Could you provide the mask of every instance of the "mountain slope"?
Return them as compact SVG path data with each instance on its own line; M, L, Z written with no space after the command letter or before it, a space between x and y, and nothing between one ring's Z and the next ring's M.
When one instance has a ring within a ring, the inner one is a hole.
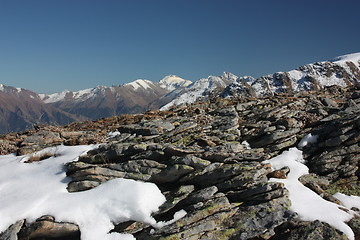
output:
M119 86L105 87L101 86L76 92L71 92L69 91L57 94L47 96L43 96L43 102L67 112L80 114L90 119L94 120L99 118L117 115L121 113L136 113L148 110L149 101L151 102L167 93L168 91L151 82L146 80L137 80L133 82Z
M56 124L67 124L75 121L84 120L92 120L127 113L138 113L146 111L151 107L157 109L164 103L153 103L174 89L181 89L192 82L173 75L166 77L158 82L154 82L140 79L123 85L110 87L100 86L75 92L67 90L62 92L48 95L35 93L28 90L0 85L0 133L4 133L12 131L22 131L30 128L34 125L47 123Z
M296 92L304 90L318 90L323 88L326 86L336 85L344 87L358 85L360 80L360 53L356 53L354 54L346 55L335 58L335 60L314 63L302 66L297 69L286 72L277 72L277 73L261 77L257 79L251 79L247 82L251 87L257 96L272 95L275 93L286 92ZM238 82L234 85L229 87L234 92L240 93L244 87L243 82ZM224 91L230 90L229 88ZM225 92L223 95L227 95Z
M224 89L231 83L235 82L239 78L233 74L225 72L220 77L212 76L207 77L209 78L204 78L200 79L189 85L181 91L176 91L174 95L175 99L164 105L160 110L165 110L175 105L176 106L181 104L192 103L198 100L202 97L205 97L209 95Z
M74 115L52 107L44 103L39 96L39 95L29 90L11 87L0 84L0 133L3 133L11 131L19 131L41 123L56 124L67 124L74 121L84 120L83 117Z
M211 76L206 79L201 79L190 85L180 92L170 93L167 95L173 95L174 99L160 108L164 110L168 109L172 106L176 106L184 103L188 104L217 93L223 89L220 95L222 97L252 97L268 95L273 95L274 93L289 92L296 92L304 90L319 90L326 86L337 85L342 87L359 85L360 77L360 53L356 53L338 57L333 60L309 64L302 66L297 69L286 72L279 72L261 77L256 79L249 76L243 77L238 77L227 72L220 77L215 77ZM221 81L225 79L227 81Z
M192 82L176 76L170 75L155 83L148 80L139 79L123 85L109 87L99 86L94 88L82 90L77 92L66 91L49 95L42 95L41 97L45 103L67 112L79 114L93 120L100 118L112 116L125 113L139 113L147 110L151 107L154 108L158 108L161 106L153 102L159 99L170 91L187 86Z
M164 88L170 91L184 87L186 87L193 83L192 82L188 80L185 80L175 75L169 75L159 81L160 87Z

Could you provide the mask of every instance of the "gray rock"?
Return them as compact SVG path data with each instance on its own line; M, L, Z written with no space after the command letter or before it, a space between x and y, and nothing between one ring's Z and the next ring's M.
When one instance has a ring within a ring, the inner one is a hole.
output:
M175 135L183 132L188 131L197 127L199 125L195 122L191 121L186 121L188 122L183 122L176 127L173 131L168 134L171 135Z
M227 191L232 189L234 190L245 189L251 187L260 183L267 183L268 179L266 176L272 170L264 168L254 169L250 169L242 172L235 176L230 179L220 183L216 184L217 188L218 188L222 191Z
M57 222L45 220L41 220L30 224L30 225L20 231L19 235L19 239L23 239L54 238L64 238L69 239L78 238L80 234L79 228L77 225L70 223Z
M166 198L166 202L160 206L160 214L162 214L167 211L171 209L175 206L181 201L185 199L188 199L188 196L194 191L195 187L192 185L183 185L173 191L164 192L163 194L164 194ZM157 217L158 219L158 214Z
M309 240L318 239L341 240L346 240L348 239L344 233L340 232L329 225L329 224L321 222L317 220L313 222L301 222L294 226L292 226L292 230L287 232L283 234L280 234L273 239L275 240Z
M113 137L112 140L119 142L123 142L130 138L131 136L135 137L134 133L133 135L129 133L120 133L120 134Z
M187 231L191 234L185 236L195 235L194 234L198 234L205 231L202 227L202 220L216 213L221 212L227 211L231 210L234 206L230 204L226 197L221 197L212 199L205 202L203 206L195 211L189 213L185 216L174 223L163 227L164 228L157 229L153 235L155 236L168 235L173 235L173 237L177 236L181 236ZM221 218L222 219L218 219L218 225L225 219ZM180 239L184 239L183 237Z
M99 148L88 152L87 155L79 157L79 161L87 163L96 164L101 164L113 162L122 162L126 161L125 154L124 154L127 149L132 145L134 144L131 143L110 143L112 144L107 144L99 147Z
M255 101L249 101L251 102L239 103L236 105L236 110L240 112L241 111L247 110L247 109L251 108L251 107L256 105L258 103Z
M255 148L251 149L247 149L242 151L237 154L236 153L236 158L238 158L241 160L258 161L263 161L264 159L264 148Z
M222 182L230 179L242 173L242 172L251 170L262 164L254 162L255 163L249 163L229 164L215 163L211 164L202 170L191 173L179 180L181 182L193 184L202 188L211 186Z
M293 147L297 141L297 137L296 136L292 136L292 137L284 139L280 140L282 141L277 142L271 146L270 145L269 149L274 152L288 148Z
M165 154L172 156L185 156L190 154L194 154L203 152L203 150L197 149L186 148L186 149L181 148L173 146L167 146L164 150Z
M259 147L263 147L273 143L277 141L278 140L288 138L288 137L296 135L300 130L299 128L295 128L285 131L276 131L261 137L257 140L249 142L251 146L258 148Z
M287 195L288 193L283 184L281 183L274 182L271 182L267 183L262 183L248 188L244 190L235 191L231 191L227 193L228 198L233 202L254 201L259 201L270 200L283 197Z
M43 130L38 132L37 132L32 135L29 136L24 139L21 144L23 146L34 145L43 145L47 144L52 143L54 144L59 143L62 141L59 133L52 132L50 131Z
M162 169L166 169L167 165L159 163L159 162L152 160L143 159L139 160L130 160L126 162L122 163L114 164L107 164L106 167L107 168L118 171L123 172L132 173L147 174L151 175L160 173Z
M192 155L187 155L189 156L181 157L174 157L170 160L171 164L182 164L190 166L194 168L195 169L201 169L211 164L211 162L200 158Z
M239 116L235 108L236 107L231 106L231 107L219 109L211 113L211 114L216 116L215 117L212 124L212 128L214 129L218 129L221 131L225 131L234 130L238 128L239 124Z
M88 190L93 188L101 184L100 183L99 181L93 181L83 180L85 181L71 182L69 183L67 188L68 192L76 192Z
M323 104L328 107L337 108L339 107L337 103L333 100L329 98L325 98L323 99L322 100Z
M151 177L151 181L156 183L158 184L162 184L167 183L174 182L178 180L185 175L190 173L194 171L195 169L192 167L187 165L179 164L175 164L164 169L160 172L159 173L154 175Z
M87 133L84 131L62 131L60 134L61 137L66 139L75 138L85 135Z
M22 155L32 153L36 151L38 151L46 147L48 147L62 144L63 141L59 133L54 132L45 130L41 130L41 131L35 133L31 135L24 138L20 145L20 147L17 152L18 155Z
M0 239L3 240L18 240L18 234L20 231L25 222L25 220L20 220L18 221L12 225L6 230L4 232L0 233Z
M352 229L353 230L355 235L355 239L359 239L360 237L360 218L358 217L356 218L351 219L349 223L348 224Z
M232 217L225 220L223 224L227 227L222 232L225 237L224 239L252 239L259 236L264 239L268 239L276 234L275 233L274 229L279 226L289 221L294 218L294 214L288 209L291 204L287 197L283 197L268 202L262 203L255 205L246 205L244 206L240 205L239 210Z
M83 179L84 176L93 175L107 176L112 177L116 177L120 178L125 176L125 173L119 171L106 168L97 166L93 166L91 167L79 170L71 174L70 176L74 181L78 181L82 179Z
M218 188L215 186L210 186L212 187L205 188L192 193L180 204L185 205L189 205L204 201L211 199L218 191Z
M130 124L128 125L124 125L119 127L118 130L121 133L126 133L139 135L146 136L162 134L164 129L158 126L147 126L149 127L142 126L138 124Z

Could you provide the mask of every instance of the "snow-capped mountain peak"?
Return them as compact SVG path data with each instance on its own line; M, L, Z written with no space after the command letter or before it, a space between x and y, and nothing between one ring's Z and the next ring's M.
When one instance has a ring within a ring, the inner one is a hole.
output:
M71 93L71 91L67 90L65 90L59 93L49 94L39 94L40 98L46 103L52 103L64 100L67 94Z
M196 81L189 85L183 90L183 94L179 94L179 96L167 104L162 107L161 110L166 110L174 106L182 104L191 103L195 102L195 101L204 96L206 96L213 92L218 90L222 90L231 83L236 81L239 78L233 74L229 73L224 73L220 77L216 76L210 76L207 78L202 78Z
M159 81L160 87L161 87L170 91L172 91L180 87L185 87L189 86L192 82L188 80L186 80L175 75L170 75L165 77Z
M137 80L133 81L129 83L124 84L124 86L131 86L133 87L135 91L139 89L149 89L153 88L150 86L154 83L148 80L140 79Z
M239 77L229 72L224 72L221 76L222 79L227 80L232 82L236 81Z
M9 93L16 94L20 94L24 91L28 92L28 90L22 88L18 88L10 86L5 86L7 85L0 84L0 92Z

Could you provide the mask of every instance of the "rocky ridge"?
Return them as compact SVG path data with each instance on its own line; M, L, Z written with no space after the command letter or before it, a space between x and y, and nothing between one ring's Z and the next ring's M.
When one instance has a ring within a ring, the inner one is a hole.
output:
M143 114L125 115L94 121L75 123L63 127L41 126L28 132L3 135L0 141L2 154L14 152L18 154L28 154L46 147L61 144L69 145L103 143L99 148L91 151L77 161L67 164L67 174L72 180L68 185L68 192L86 191L114 178L126 178L156 183L167 199L154 216L157 221L168 221L181 209L188 213L182 218L157 230L140 222L126 222L115 225L113 231L133 234L138 239L308 239L347 239L345 235L328 224L320 221L311 222L301 221L289 208L291 204L287 190L282 183L269 182L270 177L286 178L289 168L273 171L270 165L263 162L298 144L303 137L310 133L319 137L317 142L302 149L311 173L300 178L301 182L324 199L341 204L332 194L338 192L360 196L359 174L360 144L360 89L331 86L320 91L300 92L293 94L282 93L260 98L248 98L230 99L214 98L170 111L150 111ZM80 234L77 226L71 223L60 223L50 216L40 216L35 223L17 222L0 235L0 239L79 239ZM360 238L359 218L354 218L347 224L353 229L356 239ZM359 215L359 209L353 209Z
M201 79L188 86L175 96L174 99L161 108L165 110L181 104L187 104L192 103L210 95L220 95L225 98L242 97L253 97L270 96L276 93L289 93L303 91L321 90L325 87L335 85L344 87L359 86L360 72L360 53L347 54L328 61L317 62L301 66L297 69L285 72L279 72L256 78L250 76L238 77L229 73L225 73L219 77L215 77L211 76L206 79Z

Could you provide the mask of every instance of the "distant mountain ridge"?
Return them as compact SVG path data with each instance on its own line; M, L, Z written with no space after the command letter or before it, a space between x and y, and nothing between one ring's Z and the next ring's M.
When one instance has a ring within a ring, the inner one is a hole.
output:
M275 93L288 92L288 93L301 91L318 90L327 86L336 85L344 87L357 85L360 85L360 53L355 53L338 57L330 61L318 62L302 66L297 69L286 72L279 72L261 77L256 79L250 76L238 77L230 73L225 73L219 77L210 76L206 78L198 80L184 89L171 101L160 109L165 110L181 104L189 104L205 97L214 92L222 97L247 97L245 96L258 97L268 95L272 95Z
M40 95L41 99L46 103L67 112L74 114L79 114L89 119L94 120L99 118L117 115L124 113L138 113L143 112L149 109L151 104L155 101L171 91L176 89L186 87L192 82L173 75L166 77L158 82L153 82L148 80L140 79L122 85L109 87L100 86L75 92L68 91L47 95ZM161 106L153 103L152 107L157 109Z
M59 93L49 94L38 94L29 90L1 85L0 83L0 133L4 133L12 131L22 131L39 124L57 124L64 125L75 121L94 120L105 117L113 116L125 113L139 113L147 110L150 108L157 109L161 106L153 102L170 92L178 88L184 88L193 82L183 79L174 75L170 75L155 83L148 80L139 79L132 82L117 86L105 87L107 86L99 86L74 92L73 91L65 90Z
M12 131L21 131L38 124L48 123L61 125L80 120L93 120L125 113L129 114L142 112L153 109L167 110L173 106L184 104L190 104L196 101L203 100L211 96L218 96L226 98L241 97L259 97L284 92L288 93L301 91L316 90L332 85L347 86L359 86L360 76L360 53L356 53L338 57L333 60L308 64L287 72L279 72L256 78L249 76L239 77L231 73L226 72L219 76L211 76L192 82L173 75L166 76L158 82L140 79L122 85L109 87L99 86L74 92L68 90L53 94L38 94L25 89L10 87L0 84L0 133Z
M66 112L48 105L43 102L38 94L28 90L24 89L5 86L1 84L0 87L0 133L3 133L13 131L21 131L39 123L58 124L67 124L76 121L85 120L84 117Z

